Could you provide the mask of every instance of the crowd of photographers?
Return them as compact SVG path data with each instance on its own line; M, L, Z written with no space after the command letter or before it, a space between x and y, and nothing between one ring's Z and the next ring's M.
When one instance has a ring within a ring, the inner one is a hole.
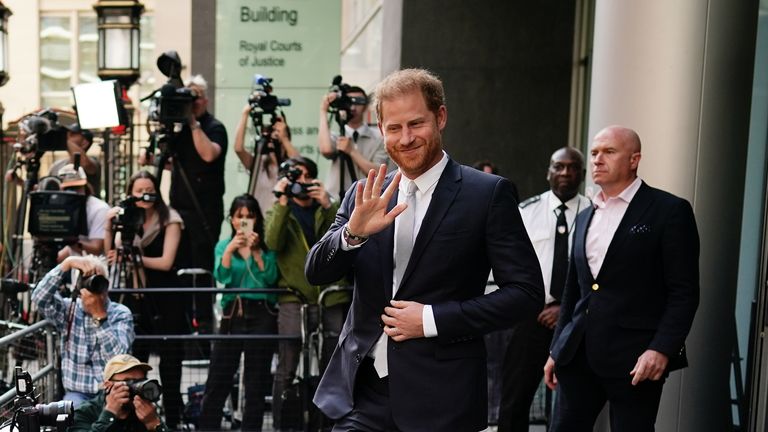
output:
M321 98L318 152L332 163L326 182L319 181L316 162L301 156L292 144L289 125L276 107L290 103L272 97L268 79L259 78L264 91L250 98L238 123L233 149L251 177L247 185L226 185L243 193L232 202L228 214L231 230L219 241L224 218L225 160L229 140L224 125L208 112L207 84L200 75L192 77L184 88L191 95L188 115L179 123L164 126L159 146L140 153L138 165L155 165L155 174L143 169L129 179L125 200L113 208L100 199L100 160L88 153L94 134L75 125L66 127L66 145L43 150L66 150L67 156L56 161L35 189L71 191L84 196L86 228L65 245L59 243L49 270L36 286L31 297L41 316L53 320L59 331L65 399L76 403L75 430L114 430L110 424L158 430L181 428L185 422L181 388L182 361L189 349L177 339L151 343L134 335L210 333L216 326L221 334L278 334L286 337L278 341L226 339L197 345L196 357L211 361L197 427L202 430L220 430L225 399L229 396L241 354L245 354L244 385L246 404L241 430L262 430L265 396L271 393L274 430L298 430L302 425L296 398L291 398L302 354L300 342L294 337L302 332L302 304L307 304L308 330L322 329L321 369L327 364L341 330L351 297L346 279L327 286L311 286L304 275L304 261L309 250L330 227L346 188L372 168L388 162L381 135L364 121L368 98L361 88L335 82L333 90ZM122 383L145 379L151 353L158 355L162 403L162 418L139 396L135 397ZM226 294L221 297L222 317L216 324L212 294L153 294L146 291L155 288L210 287L216 283L226 288L246 288L254 292ZM159 174L164 169L170 170L171 180L168 205L159 192ZM246 131L250 120L258 133L253 150L246 148ZM22 123L18 140L25 143L36 133L35 126ZM44 152L39 148L18 148L19 154L38 161ZM18 167L6 173L6 181L24 184ZM110 294L110 288L139 288L135 294ZM329 424L317 414L313 422L318 429ZM328 114L335 118L339 133L329 122ZM258 292L278 288L283 291Z

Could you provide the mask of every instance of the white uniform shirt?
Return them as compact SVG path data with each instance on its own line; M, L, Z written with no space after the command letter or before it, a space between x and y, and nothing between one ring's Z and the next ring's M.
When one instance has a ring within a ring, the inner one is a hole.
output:
M521 203L519 208L522 219L539 261L545 288L545 300L548 305L556 299L550 295L550 289L553 261L556 223L558 212L557 208L561 205L561 201L550 190ZM569 233L569 257L571 249L576 215L591 205L590 200L578 193L575 197L565 203L568 208L565 212Z

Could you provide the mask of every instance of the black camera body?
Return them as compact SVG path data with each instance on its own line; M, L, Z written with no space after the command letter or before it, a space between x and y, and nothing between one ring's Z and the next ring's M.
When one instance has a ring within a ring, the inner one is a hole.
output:
M85 289L94 294L99 294L103 293L107 291L109 287L109 280L103 275L96 274L91 276L81 279L79 289Z
M23 121L22 126L26 130L28 134L24 141L15 144L14 148L22 153L40 153L48 151L63 151L67 150L67 130L58 123L58 114L50 109L46 109L35 114L29 116Z
M112 226L113 232L121 232L123 244L131 244L137 233L141 233L144 221L144 210L136 206L136 203L141 201L148 202L155 202L158 197L154 194L144 194L139 197L131 196L123 200L118 204L121 210L112 220Z
M251 116L262 116L266 114L274 116L279 108L283 106L290 106L292 101L288 98L279 98L273 94L273 88L271 84L273 78L268 78L256 73L253 79L253 89L248 98L248 102L251 107Z
M338 75L333 78L329 91L336 94L336 98L329 104L329 112L334 113L337 121L342 126L348 122L351 116L350 112L353 105L367 105L368 100L364 97L357 96L353 97L348 94L352 92L352 88L349 84L343 83L343 79L341 75Z
M304 199L308 198L309 187L314 186L314 183L302 183L297 180L304 174L301 169L296 166L289 160L284 162L280 165L279 176L280 178L284 177L288 179L289 183L284 192L275 192L275 194L278 198L282 195L289 197L295 197L299 199Z
M14 413L12 419L5 423L3 428L10 423L10 428L23 432L39 432L44 427L54 427L58 431L64 431L73 424L74 406L72 401L63 400L46 404L38 404L30 374L19 366L15 366L16 391L17 395L13 402L13 409Z
M157 121L164 125L172 125L176 123L186 124L188 122L192 112L192 104L197 97L193 90L187 87L176 87L169 82L162 86L157 104L158 108L157 113Z

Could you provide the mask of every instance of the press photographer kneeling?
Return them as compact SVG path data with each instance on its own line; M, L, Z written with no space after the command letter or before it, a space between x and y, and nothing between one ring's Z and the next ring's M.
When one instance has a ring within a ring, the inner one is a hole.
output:
M102 372L108 360L116 355L129 352L134 337L133 320L130 310L124 305L110 301L108 294L108 286L106 266L97 258L91 256L83 257L70 256L43 277L34 290L31 298L43 316L53 322L59 332L61 344L61 373L65 394L63 399L73 401L75 406L95 395L100 387ZM72 274L74 288L72 298L65 298L58 292L64 273L77 269L80 276Z
M74 423L68 432L79 431L148 431L163 432L169 430L158 415L154 402L158 401L162 392L160 386L156 380L147 380L147 372L153 368L148 364L140 362L136 357L126 354L116 356L109 360L104 370L104 380L103 387L94 398L89 400L76 409L74 416Z

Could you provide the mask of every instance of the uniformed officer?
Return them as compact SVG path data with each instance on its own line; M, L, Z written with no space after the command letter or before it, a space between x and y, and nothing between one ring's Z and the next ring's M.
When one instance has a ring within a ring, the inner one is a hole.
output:
M585 176L584 156L575 148L565 147L557 150L552 154L547 174L550 190L530 198L520 204L520 213L539 260L545 287L546 305L536 320L521 323L511 329L502 370L501 398L498 425L498 431L528 431L530 406L543 375L542 369L547 359L554 328L559 317L559 302L565 282L572 235L577 214L591 205L590 200L577 192Z

